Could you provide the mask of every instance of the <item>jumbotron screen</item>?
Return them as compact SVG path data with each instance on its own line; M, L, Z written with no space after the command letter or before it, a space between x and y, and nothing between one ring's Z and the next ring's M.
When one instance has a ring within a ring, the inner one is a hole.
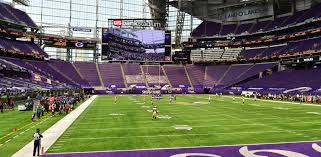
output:
M110 28L103 28L102 33L102 60L127 60L150 61L163 61L165 58L165 30L141 29L132 29Z

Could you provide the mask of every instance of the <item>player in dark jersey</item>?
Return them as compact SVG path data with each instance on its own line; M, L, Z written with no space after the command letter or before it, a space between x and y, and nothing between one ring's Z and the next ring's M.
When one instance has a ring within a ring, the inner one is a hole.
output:
M34 140L34 146L33 153L33 157L35 157L37 151L38 156L40 155L39 151L40 153L41 142L41 138L43 138L43 137L40 132L40 129L36 129L36 131L33 136Z

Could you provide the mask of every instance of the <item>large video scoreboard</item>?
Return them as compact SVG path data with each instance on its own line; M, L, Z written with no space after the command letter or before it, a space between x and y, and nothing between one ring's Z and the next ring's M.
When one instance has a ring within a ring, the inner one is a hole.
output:
M150 61L171 61L171 36L170 31L165 31L165 26L162 26L160 20L156 19L108 19L109 28L102 28L102 60L127 60Z

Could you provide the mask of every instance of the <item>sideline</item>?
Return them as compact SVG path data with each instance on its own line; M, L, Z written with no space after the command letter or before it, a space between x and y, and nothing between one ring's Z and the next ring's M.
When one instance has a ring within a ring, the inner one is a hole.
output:
M46 152L55 142L66 130L81 114L95 99L98 95L94 95L79 106L73 111L60 120L55 124L48 129L43 133L44 138L42 140L42 147L44 147L44 152ZM12 157L32 157L33 145L33 141L31 141L21 149L15 153ZM29 136L32 137L32 135Z

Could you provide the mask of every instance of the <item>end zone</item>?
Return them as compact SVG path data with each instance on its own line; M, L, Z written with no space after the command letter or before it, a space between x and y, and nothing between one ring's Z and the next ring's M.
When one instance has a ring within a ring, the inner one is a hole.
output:
M321 141L312 141L310 142L302 142L282 143L243 145L210 146L198 147L192 147L170 148L152 149L130 150L113 151L103 152L80 152L61 154L46 154L45 157L102 157L166 157L189 157L193 156L212 157L262 157L263 154L270 157L274 156L297 157L314 157L321 156Z

